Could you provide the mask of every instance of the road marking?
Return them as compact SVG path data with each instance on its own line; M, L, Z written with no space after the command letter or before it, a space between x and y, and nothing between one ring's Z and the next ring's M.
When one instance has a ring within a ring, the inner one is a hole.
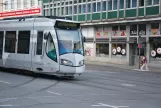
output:
M12 83L0 80L1 83L10 84Z
M97 104L99 105L91 105L94 107L100 107L100 106L104 107L117 108L129 108L129 106L117 106L111 105L100 103Z
M14 105L0 105L0 107L12 107Z
M137 85L129 84L120 84L123 86L132 87L136 86Z
M47 91L49 93L57 95L62 95L60 94L55 92Z

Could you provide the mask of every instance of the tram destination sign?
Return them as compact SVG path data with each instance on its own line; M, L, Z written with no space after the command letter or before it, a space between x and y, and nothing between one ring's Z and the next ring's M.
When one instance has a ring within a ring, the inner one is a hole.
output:
M78 29L80 27L80 23L67 22L61 21L56 21L55 26L57 28L71 29Z

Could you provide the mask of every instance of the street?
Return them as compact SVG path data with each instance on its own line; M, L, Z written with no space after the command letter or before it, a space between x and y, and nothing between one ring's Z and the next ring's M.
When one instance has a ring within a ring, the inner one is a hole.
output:
M81 76L77 76L73 79L60 79L56 77L44 77L41 75L38 77L34 77L30 75L25 75L13 73L5 72L1 70L0 75L0 108L161 108L161 72L141 72L133 70L126 70L118 68L101 66L93 65L87 65L86 70Z

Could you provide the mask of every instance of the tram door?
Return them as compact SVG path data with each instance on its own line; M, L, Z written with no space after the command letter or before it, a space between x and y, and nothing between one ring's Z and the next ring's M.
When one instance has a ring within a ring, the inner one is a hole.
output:
M33 36L37 36L33 38L34 42L33 45L34 53L33 51L32 61L32 65L33 71L39 72L43 71L43 43L44 31L35 31L35 35Z
M2 56L3 54L3 42L4 32L2 31L0 31L0 66L4 65L3 64Z

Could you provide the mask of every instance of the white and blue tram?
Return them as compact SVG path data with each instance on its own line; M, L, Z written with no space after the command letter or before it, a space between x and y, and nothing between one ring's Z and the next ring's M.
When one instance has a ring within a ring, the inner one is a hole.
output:
M37 73L41 73L62 76L67 76L72 77L75 75L79 75L83 73L85 69L84 58L84 52L83 43L84 39L81 33L80 24L80 23L71 20L66 18L60 17L56 17L52 16L52 17L37 16L35 17L26 17L12 18L4 19L0 21L0 67L9 68L28 70Z

